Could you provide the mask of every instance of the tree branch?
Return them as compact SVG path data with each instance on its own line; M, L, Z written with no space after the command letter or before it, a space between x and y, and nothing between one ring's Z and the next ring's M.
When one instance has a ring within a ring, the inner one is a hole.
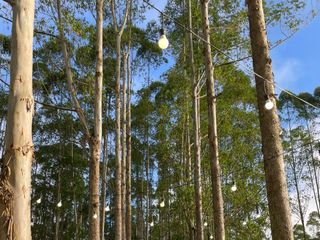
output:
M15 3L13 0L4 0L2 1L6 2L13 7Z
M58 39L59 37L51 33L46 32L41 30L35 29L34 28L34 33L37 34L45 35L56 38ZM0 19L1 18L9 22L12 22L12 20L2 15L0 15Z
M46 103L41 102L37 100L33 100L36 101L34 102L41 105L46 108L52 108L61 110L68 111L76 112L76 110L74 109L62 106L53 105ZM10 85L2 79L0 79L0 83L1 81L5 86L10 87Z

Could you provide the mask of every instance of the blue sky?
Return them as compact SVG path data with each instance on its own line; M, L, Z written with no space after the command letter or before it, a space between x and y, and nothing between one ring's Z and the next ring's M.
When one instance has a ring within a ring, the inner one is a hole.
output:
M312 22L307 25L302 27L295 35L285 42L271 51L271 55L273 62L273 68L275 75L275 80L280 86L296 93L304 91L313 92L314 88L320 85L320 18L318 15ZM152 80L158 80L163 72L167 70L173 63L172 62L156 69L152 69ZM281 39L285 37L275 29L268 28L268 34L271 39ZM148 20L152 19L159 20L159 13L153 9L149 9L146 14L146 19ZM0 20L0 33L9 34L10 32L10 26L1 19ZM158 8L162 10L166 4L166 0L159 1L151 0L150 2ZM141 83L137 83L136 87L141 86Z
M320 85L320 18L318 15L312 22L300 30L292 37L281 45L271 51L271 55L273 62L273 67L275 75L275 80L283 87L297 93L304 91L313 92L314 88Z

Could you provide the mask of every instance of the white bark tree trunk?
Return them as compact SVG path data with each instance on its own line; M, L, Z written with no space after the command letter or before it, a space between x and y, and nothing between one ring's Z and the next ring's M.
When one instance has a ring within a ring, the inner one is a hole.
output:
M100 170L99 168L100 164L101 146L102 124L102 96L103 74L103 0L97 0L96 3L96 67L95 90L94 113L94 131L93 135L91 139L91 156L89 178L89 196L90 200L89 205L89 240L100 240L100 225L99 196L99 186Z
M34 103L32 88L32 70L33 48L34 10L35 0L15 0L12 6L13 11L10 74L10 87L5 144L5 154L2 159L1 163L0 184L0 239L6 240L31 240L31 218L30 214L31 176L31 169L33 157L32 126L32 122Z

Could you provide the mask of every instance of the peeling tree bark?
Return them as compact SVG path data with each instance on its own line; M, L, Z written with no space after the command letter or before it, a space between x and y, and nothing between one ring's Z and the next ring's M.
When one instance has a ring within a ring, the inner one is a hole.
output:
M293 239L293 235L290 210L288 198L288 191L287 187L283 156L283 150L280 135L280 124L276 106L270 110L266 110L264 107L266 96L270 96L275 105L274 94L274 88L272 68L266 31L262 0L247 0L251 43L254 71L260 76L255 76L259 113L260 127L262 139L262 148L264 159L264 164L267 192L271 226L272 236L273 240L289 240Z
M13 10L10 74L10 89L8 107L7 124L5 140L5 154L2 159L1 163L0 184L0 239L15 240L31 240L31 218L30 214L31 176L31 169L33 157L32 126L32 122L34 103L32 88L32 73L34 14L34 0L15 0L12 6Z

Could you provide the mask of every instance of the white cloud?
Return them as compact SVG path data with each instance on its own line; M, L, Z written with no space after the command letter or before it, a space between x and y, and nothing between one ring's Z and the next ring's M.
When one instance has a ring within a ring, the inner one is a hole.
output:
M273 66L275 77L276 84L277 84L281 87L289 90L293 90L297 88L300 84L302 69L302 63L300 62L296 59L288 59L284 60L275 58L274 61ZM276 89L277 93L279 92L279 89Z

